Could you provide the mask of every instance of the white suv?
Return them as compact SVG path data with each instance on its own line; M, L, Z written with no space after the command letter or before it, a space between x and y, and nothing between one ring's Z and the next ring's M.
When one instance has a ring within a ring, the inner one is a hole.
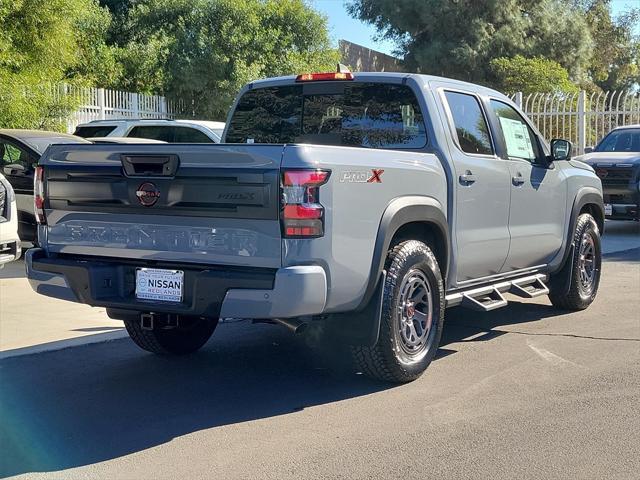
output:
M18 220L15 194L10 183L5 178L1 173L0 176L0 269L6 263L21 257L21 247L20 240L18 236Z
M114 119L112 120L97 120L84 124L78 125L74 131L74 135L86 138L103 137L131 137L158 140L170 143L219 143L225 126L225 122L220 122L196 120L141 119Z

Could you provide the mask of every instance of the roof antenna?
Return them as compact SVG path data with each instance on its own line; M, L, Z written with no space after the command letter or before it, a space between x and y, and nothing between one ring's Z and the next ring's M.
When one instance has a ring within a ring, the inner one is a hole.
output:
M341 63L338 63L337 66L337 73L351 73L349 68L345 65Z

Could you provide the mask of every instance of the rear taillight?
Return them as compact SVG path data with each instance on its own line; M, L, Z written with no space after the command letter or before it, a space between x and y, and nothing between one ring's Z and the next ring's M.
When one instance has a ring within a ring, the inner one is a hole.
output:
M282 179L283 201L282 219L283 225L283 235L287 238L312 238L324 236L324 207L320 204L319 187L327 182L330 172L326 170L315 170L287 170L283 172Z
M44 191L44 172L43 167L39 166L35 168L34 181L34 209L36 220L38 224L46 224L46 221L44 209L45 198Z

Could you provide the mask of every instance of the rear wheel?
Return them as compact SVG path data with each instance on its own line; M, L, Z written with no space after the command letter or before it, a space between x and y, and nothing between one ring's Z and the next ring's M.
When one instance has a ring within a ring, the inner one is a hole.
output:
M209 340L217 325L218 319L182 316L173 319L166 315L156 315L154 320L152 329L143 329L140 319L125 320L125 325L131 339L142 349L158 354L167 354L182 355L192 353L198 350Z
M601 266L602 258L600 233L596 222L590 214L585 213L578 217L574 234L574 249L572 258L568 259L564 268L557 274L557 278L552 278L549 298L555 307L568 310L584 310L594 301L598 290L601 272Z
M420 241L410 240L399 244L389 251L385 266L387 273L384 288L384 293L379 340L373 347L352 347L353 355L357 366L367 375L382 380L394 382L407 382L418 378L430 364L438 348L442 332L444 315L444 288L441 273L435 256L429 247Z

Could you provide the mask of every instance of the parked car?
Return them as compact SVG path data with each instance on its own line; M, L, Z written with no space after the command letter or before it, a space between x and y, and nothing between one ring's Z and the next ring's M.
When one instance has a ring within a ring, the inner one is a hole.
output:
M336 72L259 80L241 90L227 122L224 145L59 145L50 148L37 171L41 247L27 252L28 278L36 292L105 308L110 317L123 320L134 343L154 353L188 354L204 346L221 318L250 318L282 324L298 332L309 329L349 343L360 370L374 377L398 383L415 379L428 367L438 348L446 308L458 305L478 311L490 311L507 305L506 293L526 298L548 295L554 306L575 311L589 307L599 287L604 216L601 183L590 166L571 159L571 143L555 139L549 147L530 121L507 96L478 85L418 74Z
M15 194L11 185L0 172L0 269L5 264L21 257L21 244L18 232L18 219Z
M605 214L608 219L640 221L640 125L631 125L616 128L606 135L595 148L587 148L587 153L579 159L592 166L602 182L605 206Z
M160 140L132 137L90 137L86 138L93 143L104 144L111 144L115 143L126 144L138 144L163 143L167 143L167 142Z
M19 232L20 238L24 241L31 242L35 240L36 232L36 225L34 213L33 196L34 169L42 155L49 145L56 143L88 144L89 142L79 137L57 132L34 130L0 129L0 158L3 173L14 189L17 201Z
M86 124L78 125L73 134L84 138L93 137L133 137L159 140L169 143L219 143L225 126L224 122L220 122L193 120L134 119L114 119L110 120L96 120Z

